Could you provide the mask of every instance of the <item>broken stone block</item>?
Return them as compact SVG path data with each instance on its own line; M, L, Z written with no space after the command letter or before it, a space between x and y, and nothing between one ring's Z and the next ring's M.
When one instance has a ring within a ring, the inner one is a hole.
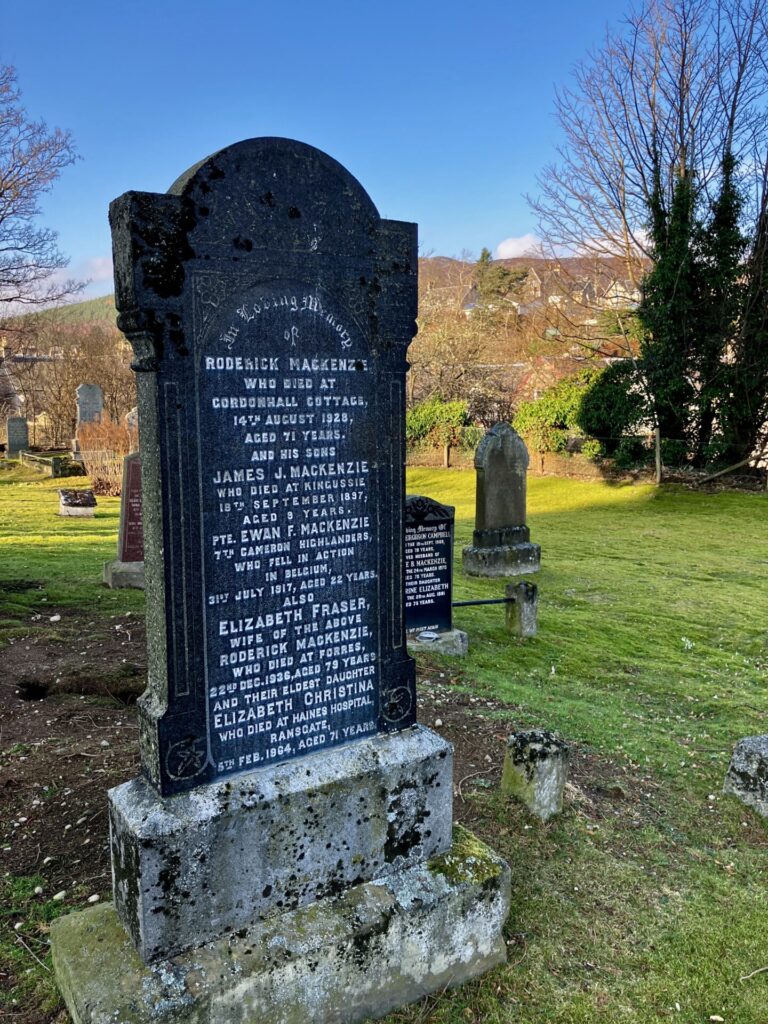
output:
M755 810L763 817L768 817L768 734L743 738L735 746L726 776L723 788L724 793L733 795Z
M506 604L506 628L509 633L524 638L534 637L537 633L538 589L536 585L527 581L520 581L506 586L505 595L507 599L513 599Z
M508 739L501 786L502 792L515 797L525 804L529 811L541 820L546 821L562 810L564 788L566 783L569 760L569 750L567 744L553 733L545 730L529 730L515 733Z

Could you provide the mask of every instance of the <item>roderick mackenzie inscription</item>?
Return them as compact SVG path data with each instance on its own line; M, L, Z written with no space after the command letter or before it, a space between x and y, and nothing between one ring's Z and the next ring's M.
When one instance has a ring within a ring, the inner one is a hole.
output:
M352 320L319 293L287 284L256 290L233 308L229 319L211 324L197 353L197 389L201 446L206 654L205 659L210 750L218 773L241 770L334 745L377 731L378 696L378 565L376 388L364 339Z

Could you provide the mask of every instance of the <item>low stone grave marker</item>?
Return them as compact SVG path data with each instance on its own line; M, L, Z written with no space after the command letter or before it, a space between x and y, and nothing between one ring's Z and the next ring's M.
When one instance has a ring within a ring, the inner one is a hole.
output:
M472 546L463 549L463 568L467 575L496 577L513 576L536 572L540 567L540 546L530 542L530 532L526 522L526 478L529 456L524 441L508 423L497 423L481 441L475 454L476 482L476 520Z
M507 600L505 622L507 631L511 634L523 638L531 638L537 635L538 621L538 589L536 585L527 580L506 584L505 593Z
M509 908L509 868L480 842L452 829L452 747L416 721L415 674L404 631L404 355L415 330L417 254L415 225L381 219L361 185L339 163L312 147L282 139L253 139L222 150L184 173L165 196L128 192L110 206L119 325L134 346L141 427L149 689L138 703L143 776L109 791L114 903L62 917L50 929L54 968L68 1008L78 1024L109 1020L212 1023L236 1020L338 1022L363 1020L474 976L506 958L501 928Z
M18 456L20 452L27 450L29 446L29 438L28 423L25 417L18 416L8 417L6 424L7 440L6 453L8 457L14 457Z
M60 502L58 515L72 517L86 517L90 518L94 516L94 510L97 505L96 499L92 490L80 488L81 489L59 489Z
M515 733L508 738L501 785L502 792L521 801L531 813L543 821L547 821L562 810L564 792L567 779L570 756L569 746L554 733L547 730L528 730Z
M137 452L128 455L124 459L117 558L104 564L104 581L110 588L144 588L144 557L141 477L141 455Z
M455 509L423 496L411 495L406 498L405 515L405 626L409 645L417 649L430 649L443 654L466 655L468 646L467 634L453 628L452 615L453 538Z

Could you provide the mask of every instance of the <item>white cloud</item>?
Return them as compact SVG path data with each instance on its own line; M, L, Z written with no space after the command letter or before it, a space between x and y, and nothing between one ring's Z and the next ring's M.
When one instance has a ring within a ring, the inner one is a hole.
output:
M90 259L85 263L84 276L89 279L94 283L104 281L112 281L113 277L113 265L111 257L95 257Z
M498 243L495 252L496 258L505 259L527 255L533 255L539 246L539 240L533 233L528 233L518 237L510 237Z

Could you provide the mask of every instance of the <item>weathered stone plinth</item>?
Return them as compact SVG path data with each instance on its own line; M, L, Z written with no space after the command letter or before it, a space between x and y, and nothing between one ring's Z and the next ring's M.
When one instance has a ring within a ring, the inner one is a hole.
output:
M768 818L768 735L759 735L741 739L735 746L726 776L723 789L724 793L735 796L762 816Z
M411 652L427 652L450 656L463 657L468 654L468 636L466 632L456 629L438 632L426 631L422 634L416 633L407 634L407 644Z
M196 946L249 924L257 916L293 909L360 883L392 873L446 851L451 843L452 747L446 740L420 725L401 732L383 735L244 774L163 800L144 779L136 779L109 791L114 892L117 912L142 956L148 961Z
M508 577L538 572L540 568L540 545L531 543L492 547L481 547L473 546L462 549L462 563L465 574L471 576L498 577Z
M116 559L104 563L103 582L112 589L125 588L145 589L144 567L144 562L126 562Z
M55 976L75 1024L336 1024L347 1024L378 1016L430 993L458 985L506 960L502 928L509 909L510 873L507 864L469 833L457 828L451 850L442 857L357 886L305 908L272 916L219 941L147 967L140 959L127 937L111 904L68 915L52 923L51 936Z

